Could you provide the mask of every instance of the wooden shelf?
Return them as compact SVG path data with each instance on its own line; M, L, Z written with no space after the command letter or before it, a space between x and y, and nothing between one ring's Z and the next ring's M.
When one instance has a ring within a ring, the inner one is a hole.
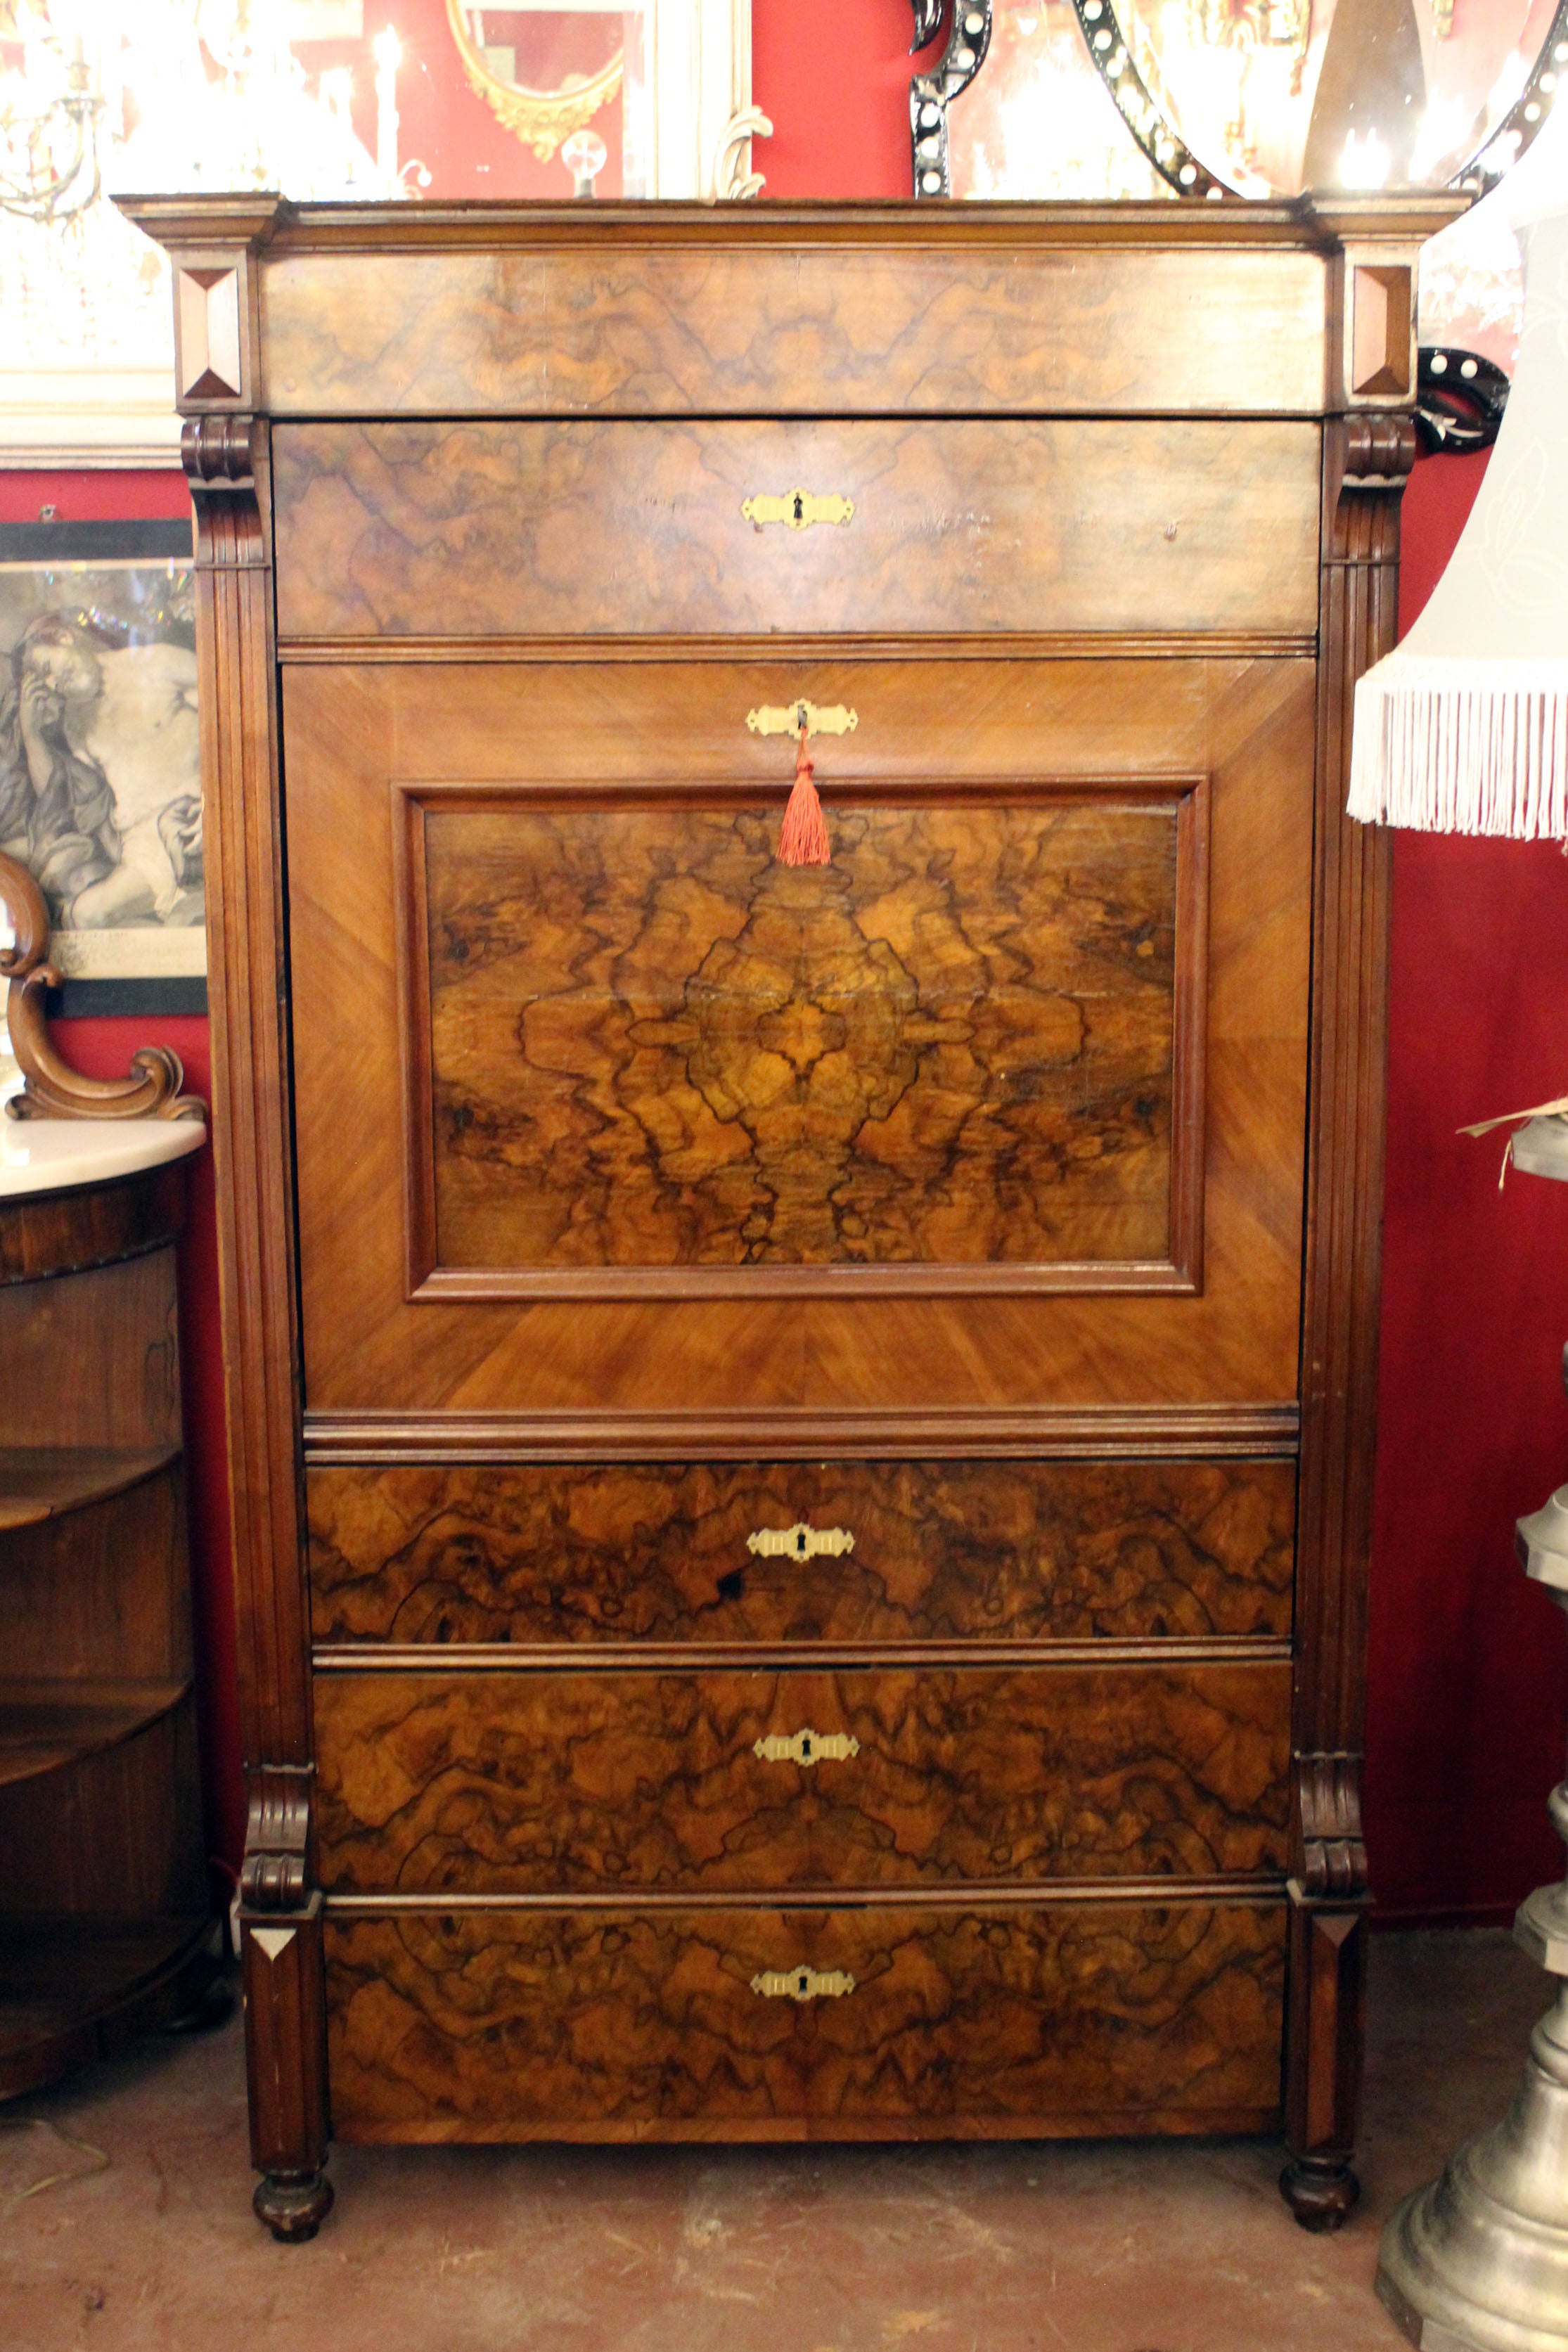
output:
M109 1499L163 1470L180 1458L177 1445L153 1449L80 1447L0 1447L0 1531L25 1528Z
M132 1738L167 1713L190 1689L189 1681L121 1682L31 1681L9 1678L0 1681L0 1789L49 1772Z

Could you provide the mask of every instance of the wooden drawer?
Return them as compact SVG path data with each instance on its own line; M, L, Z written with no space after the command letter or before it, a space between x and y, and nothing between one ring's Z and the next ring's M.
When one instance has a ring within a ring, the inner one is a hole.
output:
M772 2139L1264 2131L1277 2126L1282 2029L1283 1906L1251 1902L1163 1905L1096 1903L1052 1907L984 1906L570 1913L538 1909L367 1916L329 1913L326 1939L331 2100L335 2134L347 2140ZM754 1980L804 1969L854 1985L803 2000L753 1989Z
M1135 421L1078 419L299 424L278 426L273 442L279 633L283 638L906 633L995 632L1219 630L1312 634L1317 621L1321 441L1315 423L1200 419ZM852 506L848 521L757 523L742 510L754 497L791 497L796 489Z
M771 1889L1282 1872L1286 1859L1290 1675L1289 1661L1142 1665L717 1672L334 1673L316 1675L318 1861L328 1890L489 1894L604 1889Z
M1268 1460L1204 1463L942 1462L315 1468L307 1475L312 1629L317 1642L574 1643L1034 1641L1290 1634L1295 1464ZM753 1535L806 1527L851 1535L854 1549L779 1555L749 1549Z
M363 232L340 216L330 236L276 235L260 254L268 404L273 415L679 415L926 414L1321 412L1334 259L1320 228L1253 211L1230 247L1169 203L1089 215L1082 205L856 206L843 214L772 204L733 210L658 204L540 208L421 251L431 208L407 217L408 237L386 216L362 215Z

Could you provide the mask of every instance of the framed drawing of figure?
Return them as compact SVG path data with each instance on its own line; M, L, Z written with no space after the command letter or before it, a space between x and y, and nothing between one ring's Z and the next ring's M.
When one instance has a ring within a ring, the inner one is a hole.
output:
M26 866L44 890L51 922L51 959L65 981L67 1011L166 1012L205 1010L205 936L201 800L190 526L178 522L0 525L0 849Z

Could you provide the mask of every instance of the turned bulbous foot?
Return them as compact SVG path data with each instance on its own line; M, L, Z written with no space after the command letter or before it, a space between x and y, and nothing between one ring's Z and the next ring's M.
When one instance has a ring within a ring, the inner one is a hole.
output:
M296 2174L267 2173L256 2187L253 2200L254 2210L280 2243L300 2243L313 2239L334 2201L333 2187L324 2172L319 2170Z
M1291 2157L1280 2175L1279 2190L1299 2225L1314 2233L1327 2233L1338 2230L1358 2205L1361 2192L1359 2179L1348 2162L1307 2157Z

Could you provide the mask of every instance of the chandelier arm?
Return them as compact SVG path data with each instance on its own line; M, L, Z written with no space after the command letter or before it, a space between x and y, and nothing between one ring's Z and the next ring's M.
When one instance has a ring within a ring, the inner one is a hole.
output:
M24 180L0 170L0 211L41 223L73 217L94 203L101 189L101 167L99 160L95 121L103 103L96 96L79 92L62 100L63 110L76 125L76 152L68 167L46 181ZM11 120L2 126L8 133L37 131L47 127L51 118L47 114ZM68 204L65 200L91 164L91 184Z

